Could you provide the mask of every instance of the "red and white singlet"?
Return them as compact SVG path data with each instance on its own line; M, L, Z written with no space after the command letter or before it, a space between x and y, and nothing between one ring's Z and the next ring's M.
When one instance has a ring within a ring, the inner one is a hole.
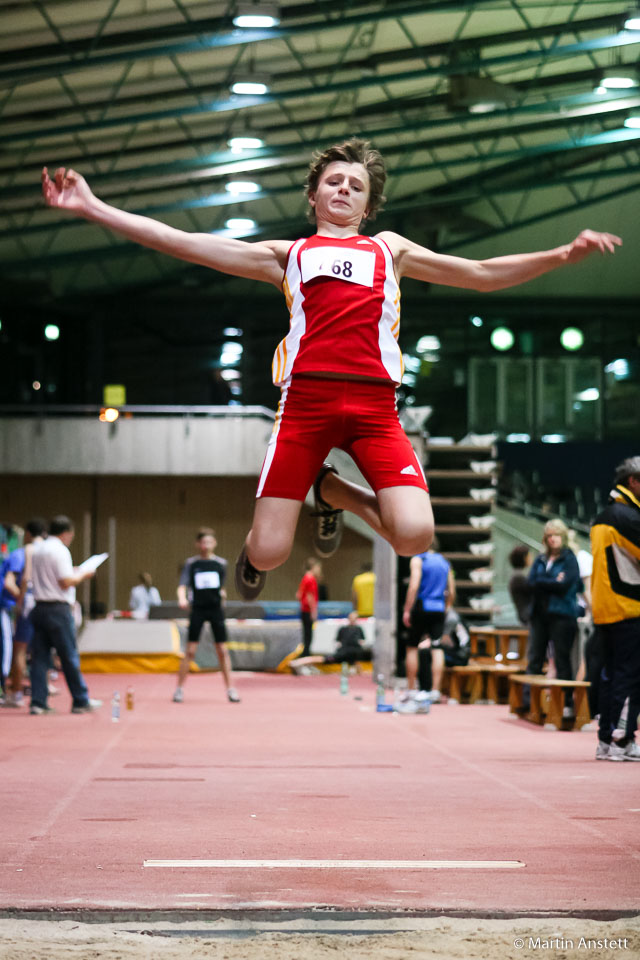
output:
M397 343L400 323L400 290L394 271L392 254L385 242L375 237L357 236L342 239L315 235L295 242L289 251L283 284L283 289L290 314L290 331L275 350L272 367L274 384L281 386L293 374L325 372L349 377L356 376L389 380L396 384L401 383L403 372L402 354Z

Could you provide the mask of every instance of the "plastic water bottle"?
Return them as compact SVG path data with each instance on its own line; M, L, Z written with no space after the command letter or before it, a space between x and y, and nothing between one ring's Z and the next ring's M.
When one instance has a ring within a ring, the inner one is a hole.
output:
M383 674L378 674L377 678L376 693L376 710L380 712L380 708L386 706L386 692Z
M347 663L343 662L341 666L340 691L340 695L347 695L349 692L349 679L348 674L349 668Z
M129 686L126 691L126 709L129 711L134 709L134 690L132 686Z
M111 716L112 722L119 722L120 718L120 694L118 691L114 691L111 703Z

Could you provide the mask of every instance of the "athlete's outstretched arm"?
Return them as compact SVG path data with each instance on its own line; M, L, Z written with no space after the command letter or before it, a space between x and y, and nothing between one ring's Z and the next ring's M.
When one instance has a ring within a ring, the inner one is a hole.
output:
M584 230L572 242L551 250L505 256L479 261L436 253L394 233L383 233L379 235L389 246L394 257L394 264L399 277L406 276L423 281L486 292L512 287L542 275L564 265L577 263L594 252L613 253L622 240L613 234Z
M281 287L287 252L290 245L287 241L266 241L253 243L204 233L191 233L176 229L153 219L123 211L100 200L93 194L84 178L74 170L58 168L51 179L46 167L42 170L42 187L44 199L48 206L66 211L116 231L134 242L171 256L237 276L274 283L277 287Z

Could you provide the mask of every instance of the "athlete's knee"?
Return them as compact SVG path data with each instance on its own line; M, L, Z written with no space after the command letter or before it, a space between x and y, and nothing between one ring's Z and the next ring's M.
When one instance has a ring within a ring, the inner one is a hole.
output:
M429 518L422 519L418 518L414 521L404 523L392 531L392 545L396 553L401 556L411 557L427 551L432 543L434 532L433 520Z
M274 533L262 533L254 528L250 533L247 539L247 551L250 563L260 571L269 571L285 563L291 553L292 545L291 539L287 535Z

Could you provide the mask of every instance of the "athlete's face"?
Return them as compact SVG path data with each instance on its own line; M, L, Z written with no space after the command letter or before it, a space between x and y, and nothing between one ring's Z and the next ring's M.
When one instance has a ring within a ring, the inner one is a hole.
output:
M216 541L214 537L210 535L205 535L197 541L200 554L204 557L211 556L216 548Z
M352 224L357 227L368 212L369 188L369 177L363 165L358 163L349 163L341 161L335 161L327 166L320 176L316 192L309 195L309 202L315 210L317 222L328 221L346 225Z

